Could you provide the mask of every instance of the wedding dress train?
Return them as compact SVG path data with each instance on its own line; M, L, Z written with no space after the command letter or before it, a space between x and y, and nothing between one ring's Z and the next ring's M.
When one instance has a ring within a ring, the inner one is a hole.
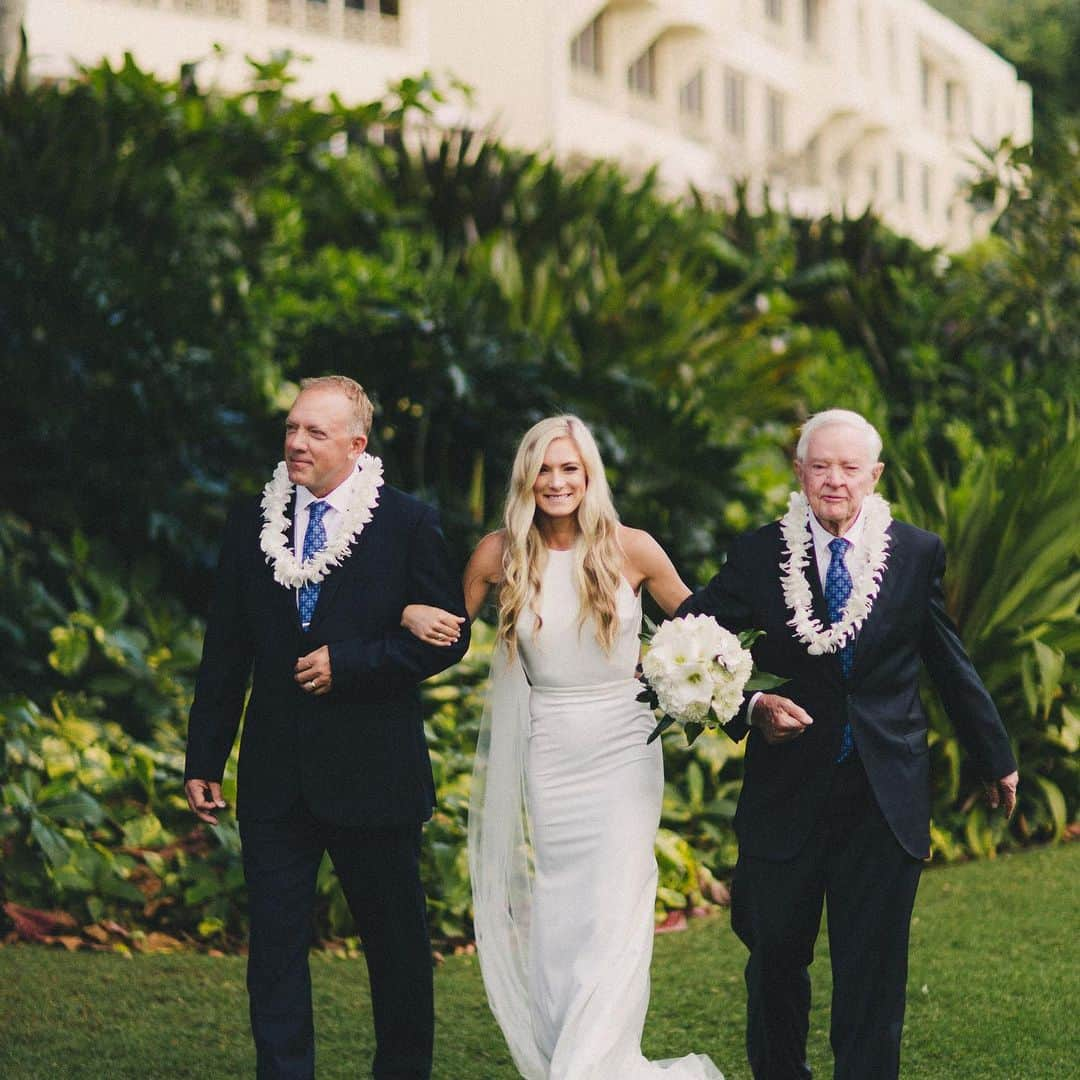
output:
M489 705L482 729L470 807L470 854L478 951L489 1001L525 1080L724 1080L708 1057L695 1055L652 1063L641 1055L640 1042L649 1000L654 907L657 879L654 844L664 790L660 742L645 743L654 723L652 713L635 698L641 602L624 580L618 595L618 636L610 655L601 650L591 622L580 626L571 552L549 551L543 577L540 626L531 612L518 622L519 657L509 664L504 651L496 659Z

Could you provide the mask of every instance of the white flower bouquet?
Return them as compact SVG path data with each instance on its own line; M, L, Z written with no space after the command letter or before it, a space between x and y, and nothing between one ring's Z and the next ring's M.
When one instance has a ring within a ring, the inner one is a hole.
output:
M738 713L745 692L772 689L787 680L754 670L750 646L764 632L751 630L736 634L722 628L711 615L690 615L666 621L658 628L646 617L642 640L649 645L641 663L646 688L638 698L664 714L647 741L651 742L675 723L681 723L689 745L707 728L715 728L731 720Z

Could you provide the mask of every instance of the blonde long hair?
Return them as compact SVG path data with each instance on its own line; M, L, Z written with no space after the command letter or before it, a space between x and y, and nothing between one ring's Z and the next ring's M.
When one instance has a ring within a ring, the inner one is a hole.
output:
M535 613L540 628L539 600L542 576L547 560L547 549L537 524L538 511L533 490L549 445L558 438L571 438L579 453L586 473L586 491L577 511L579 537L574 549L573 571L580 602L579 627L591 619L596 627L597 641L607 653L613 647L617 631L616 601L622 566L622 552L618 535L619 518L614 507L597 445L589 429L577 416L567 415L546 418L531 427L521 440L512 467L504 515L505 538L503 551L502 582L498 593L499 640L506 644L511 659L517 651L517 619L527 607Z

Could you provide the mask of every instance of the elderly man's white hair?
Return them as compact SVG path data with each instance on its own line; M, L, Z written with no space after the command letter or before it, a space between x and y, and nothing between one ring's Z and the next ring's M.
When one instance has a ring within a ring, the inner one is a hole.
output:
M854 428L864 435L873 462L878 462L883 446L882 439L875 427L861 415L851 410L839 409L829 409L813 415L802 426L795 454L796 460L801 463L805 460L810 439L814 432L827 426L842 425Z

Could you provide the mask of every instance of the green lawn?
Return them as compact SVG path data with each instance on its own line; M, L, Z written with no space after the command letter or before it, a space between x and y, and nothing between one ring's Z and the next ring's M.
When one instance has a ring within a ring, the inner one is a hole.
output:
M903 1074L913 1080L1061 1078L1080 1075L1076 1006L1080 989L1078 934L1080 930L1080 843L929 872L924 877L915 911ZM0 1075L7 1080L193 1078L246 1077L254 1074L248 1036L242 960L194 955L122 957L19 946L0 948ZM656 940L652 1004L644 1046L650 1057L674 1056L692 1049L710 1053L730 1080L748 1079L743 1050L743 951L723 916ZM447 1080L491 1080L516 1076L487 1008L475 958L450 958L437 972L438 1037L435 1076ZM363 962L318 954L312 957L321 1079L367 1076L371 1047L369 1004ZM811 1061L819 1078L832 1075L827 1038L829 987L827 951L823 940L815 967L815 1001L811 1029Z

